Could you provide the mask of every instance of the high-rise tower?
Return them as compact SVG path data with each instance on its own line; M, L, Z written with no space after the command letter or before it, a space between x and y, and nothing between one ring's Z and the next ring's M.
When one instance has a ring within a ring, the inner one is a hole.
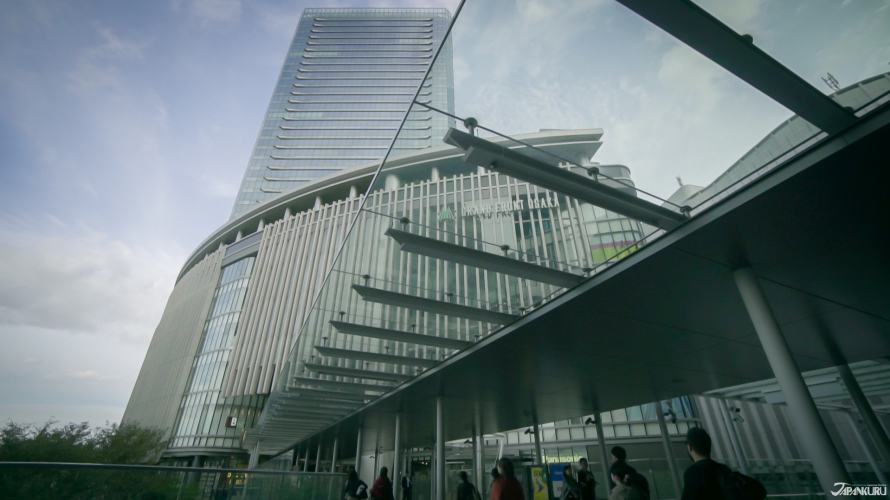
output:
M345 9L305 9L297 28L266 114L231 215L233 219L259 203L318 178L348 167L380 159L385 153L446 32L451 16L446 9ZM406 122L392 155L430 147L439 144L450 123L443 116L415 106ZM449 39L418 96L418 101L454 113L452 51Z

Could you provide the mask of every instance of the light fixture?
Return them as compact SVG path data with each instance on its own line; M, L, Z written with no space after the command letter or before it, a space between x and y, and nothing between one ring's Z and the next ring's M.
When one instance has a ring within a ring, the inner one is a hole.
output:
M525 435L529 435L534 433L533 429L530 426L524 433Z
M732 416L731 419L736 422L741 423L745 421L745 419L740 415L741 409L736 407L730 407L729 410Z
M596 423L596 421L593 417L589 417L585 420L584 424L587 425L591 425Z

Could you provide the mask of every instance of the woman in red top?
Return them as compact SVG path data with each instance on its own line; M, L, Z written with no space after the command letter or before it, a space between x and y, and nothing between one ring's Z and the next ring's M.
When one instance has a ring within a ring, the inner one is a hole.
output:
M490 500L525 500L524 492L519 482L514 475L513 463L508 458L501 458L497 464L500 477L493 483Z
M394 500L392 483L388 477L388 468L382 466L379 477L375 481L370 492L371 497L378 500Z

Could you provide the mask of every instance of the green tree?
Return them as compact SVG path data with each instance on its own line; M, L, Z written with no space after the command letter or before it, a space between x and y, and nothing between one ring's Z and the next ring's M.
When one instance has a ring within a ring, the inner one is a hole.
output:
M60 425L52 420L40 426L18 424L10 421L0 431L0 462L52 462L114 464L152 464L157 462L164 447L163 431L128 424L91 428L87 423ZM140 500L174 498L180 484L181 474L149 471L130 471L57 468L44 469L2 468L0 472L0 490L4 498L37 500L48 499L106 499L127 499Z

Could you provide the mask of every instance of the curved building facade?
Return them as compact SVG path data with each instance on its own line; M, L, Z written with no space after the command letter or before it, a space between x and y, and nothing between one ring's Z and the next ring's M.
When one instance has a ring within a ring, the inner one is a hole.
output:
M294 394L295 388L321 390L351 385L378 395L480 338L504 321L561 289L560 282L548 283L401 252L394 230L410 234L435 234L445 241L500 253L565 272L592 268L607 259L629 253L644 235L638 222L511 178L465 164L458 149L441 145L388 161L373 189L366 195L379 162L351 168L280 196L229 222L205 240L186 262L151 345L124 419L170 430L169 456L241 456L261 442L264 451L273 452L293 443L308 427L325 423L290 406L304 394ZM445 300L455 305L488 310L492 317L469 319L460 314L410 313L399 305L365 302L354 285ZM548 131L518 137L525 142L587 165L601 143L601 129L573 131ZM629 189L633 185L627 167L604 167ZM361 326L410 334L403 338L361 330Z

